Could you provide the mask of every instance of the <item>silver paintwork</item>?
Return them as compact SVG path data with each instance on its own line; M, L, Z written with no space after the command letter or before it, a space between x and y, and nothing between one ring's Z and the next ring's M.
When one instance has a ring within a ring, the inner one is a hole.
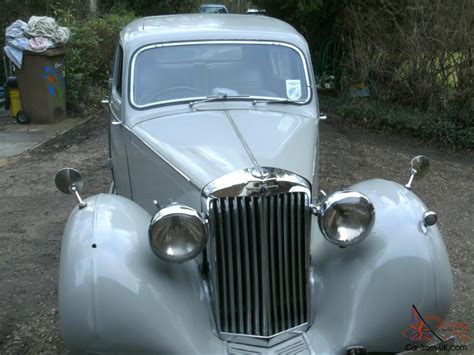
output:
M59 292L59 306L61 330L68 348L78 351L147 353L214 354L226 353L226 344L213 333L213 321L201 275L194 260L178 265L161 261L150 250L147 238L147 229L151 216L134 202L120 196L100 194L87 199L88 206L81 210L76 208L71 215L65 229L61 254ZM382 351L403 351L406 340L400 332L410 324L411 305L415 303L421 312L445 317L452 302L452 275L445 247L436 224L429 228L427 238L418 228L420 217L427 209L415 194L398 184L383 180L370 180L350 187L368 196L375 206L377 217L371 234L362 242L350 248L341 249L325 240L316 223L312 223L311 262L313 283L312 290L313 325L303 334L307 343L317 353L345 354L346 347L357 344ZM271 348L261 353L271 353Z
M156 199L163 206L172 201L183 203L196 209L200 208L199 197L193 202L179 200L175 193L162 193L163 200L158 199L159 195L155 191L161 187L156 179L164 179L163 173L158 174L159 171L170 171L165 166L158 171L156 155L167 158L161 161L169 165L190 184L194 185L196 194L200 195L200 190L210 182L228 174L255 166L254 158L260 166L278 167L304 177L308 181L313 180L314 144L317 138L314 118L264 110L247 109L252 106L249 102L245 110L245 104L238 109L229 110L193 111L148 120L135 125L128 151L134 200L151 211L151 200ZM262 144L262 133L268 137L273 137ZM173 184L183 180L174 178ZM141 171L140 176L135 176L137 171ZM228 119L231 115L233 123ZM136 179L141 182L135 184ZM166 165L160 162L160 166Z
M213 15L187 14L186 15L156 16L137 19L125 27L120 34L126 52L132 53L145 46L159 42L164 43L183 41L220 40L260 40L290 43L300 48L307 48L306 40L292 27L283 21L268 17L257 19L249 16L232 14L221 15L217 14Z
M176 201L202 212L206 206L206 198L231 185L237 185L267 178L265 171L286 178L301 176L298 187L316 197L319 190L317 185L319 112L313 71L308 71L312 97L306 105L271 104L254 104L250 101L207 102L191 109L186 103L138 109L129 103L130 69L133 54L141 48L159 43L210 41L264 41L290 44L299 49L305 58L308 69L312 68L309 49L304 38L286 23L272 18L231 15L180 15L136 19L121 32L119 42L123 47L122 94L112 87L109 108L109 132L115 194L100 194L86 199L87 207L73 209L65 228L61 252L59 291L60 326L67 348L78 353L190 353L222 354L228 350L228 344L219 339L209 287L209 275L201 256L181 264L172 264L159 259L151 251L148 241L148 227L157 205L164 206ZM357 245L342 249L328 242L321 233L315 215L311 225L311 252L309 292L311 301L309 327L301 336L308 348L316 353L345 354L348 346L359 345L379 351L402 351L407 341L400 332L410 323L411 305L415 304L421 312L445 317L452 302L452 274L446 250L437 224L421 230L420 222L428 209L413 192L396 183L383 180L369 180L349 188L366 195L374 205L377 216L370 235ZM263 354L268 354L291 345L299 336L269 349L253 348ZM236 194L254 193L242 187Z

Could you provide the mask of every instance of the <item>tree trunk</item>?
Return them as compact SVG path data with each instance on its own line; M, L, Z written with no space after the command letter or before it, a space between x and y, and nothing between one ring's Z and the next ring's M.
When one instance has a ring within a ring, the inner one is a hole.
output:
M89 0L89 8L90 16L92 17L96 17L97 15L97 0Z

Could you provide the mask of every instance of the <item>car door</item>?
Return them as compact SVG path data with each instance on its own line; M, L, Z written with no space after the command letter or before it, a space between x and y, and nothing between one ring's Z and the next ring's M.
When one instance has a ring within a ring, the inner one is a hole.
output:
M125 86L123 82L123 74L124 70L123 63L123 49L119 41L116 49L113 72L113 76L109 104L109 152L111 164L111 168L116 192L120 195L131 198L131 193L126 146L127 133L123 125L123 115L122 104L123 90Z

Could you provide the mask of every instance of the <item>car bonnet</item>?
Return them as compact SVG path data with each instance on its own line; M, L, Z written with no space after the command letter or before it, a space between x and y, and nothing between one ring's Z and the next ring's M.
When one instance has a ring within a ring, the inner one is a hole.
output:
M313 167L315 156L315 148L317 136L314 118L279 112L239 110L207 110L183 113L147 120L134 126L133 133L173 166L186 174L196 186L202 188L214 179L234 171L255 166L275 167L294 172L312 182Z

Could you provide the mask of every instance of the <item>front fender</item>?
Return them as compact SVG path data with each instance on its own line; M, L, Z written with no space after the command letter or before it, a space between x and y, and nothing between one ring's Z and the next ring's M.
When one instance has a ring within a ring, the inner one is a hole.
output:
M224 351L224 345L212 334L207 303L200 276L195 262L191 261L181 264L172 264L161 261L150 250L147 232L151 217L146 211L132 201L116 195L100 194L86 199L87 207L73 211L67 223L62 244L60 267L59 298L60 326L66 345L72 350L78 351L109 352L113 351L139 353L197 353L211 348L219 352Z
M437 226L429 227L426 235L421 231L420 224L423 214L427 209L421 200L411 191L396 183L383 180L371 180L354 185L350 189L364 193L375 205L376 217L371 234L359 244L342 249L327 242L322 236L314 219L313 223L311 252L314 281L314 323L307 335L312 344L324 344L324 348L333 353L340 352L351 345L363 345L370 351L403 351L409 340L401 332L410 325L412 304L423 314L433 314L443 318L447 315L452 301L453 284L451 270L445 246Z
M119 196L101 194L87 199L87 208L73 210L65 230L61 254L59 297L60 323L65 342L69 348L76 351L150 353L225 353L228 345L213 334L204 286L195 262L191 261L181 264L172 264L161 261L150 251L147 230L151 216L134 202ZM357 245L341 249L327 242L322 236L315 220L312 227L311 260L313 292L312 303L314 322L304 336L308 345L317 353L343 354L349 345L361 345L372 351L402 351L409 341L401 332L410 325L411 307L414 303L422 314L434 314L443 318L448 312L452 299L452 277L448 257L437 226L429 227L426 236L419 227L425 206L414 193L395 183L382 180L370 180L351 187L368 196L375 206L376 218L371 235Z

